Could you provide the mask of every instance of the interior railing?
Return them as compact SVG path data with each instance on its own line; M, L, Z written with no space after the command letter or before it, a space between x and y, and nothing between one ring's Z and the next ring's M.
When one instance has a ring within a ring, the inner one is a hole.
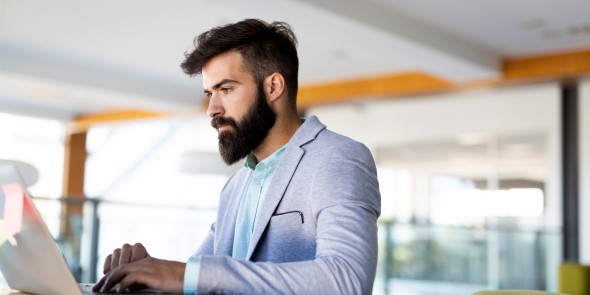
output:
M557 266L560 262L560 243L562 235L559 229L520 228L515 225L472 227L443 226L430 224L404 223L387 220L379 220L379 261L373 294L426 294L431 295L456 294L469 294L478 290L508 288L550 290L555 288ZM150 254L164 258L186 260L197 247L207 233L216 213L216 208L211 208L175 205L127 203L96 199L70 198L61 199L35 198L35 202L64 255L74 275L79 282L95 282L102 274L102 261L110 251L126 242L146 242L153 250ZM60 212L63 205L72 206L82 206L81 214L63 217ZM66 235L61 228L64 218L68 220L69 228Z

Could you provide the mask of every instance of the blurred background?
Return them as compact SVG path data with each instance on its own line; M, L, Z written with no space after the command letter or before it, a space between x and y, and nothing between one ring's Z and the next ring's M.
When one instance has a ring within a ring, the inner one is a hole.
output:
M302 116L317 115L329 128L367 144L376 159L382 195L382 215L379 220L380 258L373 294L427 295L466 294L487 288L557 290L557 267L564 261L590 263L590 217L581 213L590 211L590 39L589 2L572 0L484 0L402 1L398 0L252 1L62 1L0 0L0 160L21 162L35 169L22 169L34 182L28 187L78 282L93 282L100 276L103 258L122 243L143 242L152 256L185 261L195 251L215 218L219 192L236 167L226 167L218 156L216 134L209 124L200 77L189 78L179 68L185 52L194 49L193 38L212 27L248 18L287 21L299 39L300 76L299 107Z

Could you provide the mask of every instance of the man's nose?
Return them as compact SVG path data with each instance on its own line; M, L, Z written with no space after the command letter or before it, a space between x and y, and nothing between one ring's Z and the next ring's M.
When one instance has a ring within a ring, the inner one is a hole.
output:
M207 111L207 115L212 118L218 116L223 115L223 108L219 100L216 96L217 95L211 95L209 99L209 101Z

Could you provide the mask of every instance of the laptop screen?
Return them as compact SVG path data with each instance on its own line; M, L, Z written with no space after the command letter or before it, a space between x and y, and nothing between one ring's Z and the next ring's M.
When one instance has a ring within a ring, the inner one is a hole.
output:
M80 291L56 244L36 208L31 198L23 186L23 182L14 167L10 165L0 165L0 214L1 218L0 225L0 269L10 287L14 289L39 294L80 294Z

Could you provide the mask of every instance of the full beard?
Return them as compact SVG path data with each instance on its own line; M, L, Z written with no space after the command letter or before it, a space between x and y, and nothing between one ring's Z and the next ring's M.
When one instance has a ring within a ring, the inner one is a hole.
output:
M266 97L261 84L258 84L258 91L255 103L252 105L242 120L238 124L234 119L230 118L216 117L212 119L211 124L215 128L220 125L228 125L233 128L219 133L218 138L220 155L226 164L231 165L244 158L252 151L261 144L268 134L269 130L274 126L276 119L276 115L266 101Z

